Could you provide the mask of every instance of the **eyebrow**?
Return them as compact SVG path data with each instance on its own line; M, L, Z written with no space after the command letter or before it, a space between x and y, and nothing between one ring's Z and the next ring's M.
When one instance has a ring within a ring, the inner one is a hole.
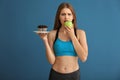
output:
M71 14L73 13L68 13L62 12L64 13L59 13L62 14Z

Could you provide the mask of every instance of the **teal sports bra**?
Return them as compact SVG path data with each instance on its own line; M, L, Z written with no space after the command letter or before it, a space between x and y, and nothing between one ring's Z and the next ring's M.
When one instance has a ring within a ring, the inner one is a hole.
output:
M77 56L76 51L75 53L74 47L71 40L67 41L64 41L58 38L57 38L55 42L54 41L53 49L54 47L55 56Z

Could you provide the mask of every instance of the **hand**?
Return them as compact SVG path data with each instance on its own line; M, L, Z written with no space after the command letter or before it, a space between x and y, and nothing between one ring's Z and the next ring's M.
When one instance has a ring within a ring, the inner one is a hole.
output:
M74 28L72 27L73 28L67 27L65 27L66 30L71 40L73 37L74 36L75 36L74 32Z
M43 41L49 40L47 38L47 34L49 33L38 33L38 34Z

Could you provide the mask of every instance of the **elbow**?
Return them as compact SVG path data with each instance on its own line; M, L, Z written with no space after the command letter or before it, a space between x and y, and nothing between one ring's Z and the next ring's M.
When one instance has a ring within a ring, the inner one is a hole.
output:
M49 60L49 62L52 66L55 62L55 60Z
M52 65L55 63L53 62L48 62Z
M81 60L83 63L87 61L87 57L83 57Z
M83 63L87 61L88 53L87 51L84 56L83 56L81 60Z

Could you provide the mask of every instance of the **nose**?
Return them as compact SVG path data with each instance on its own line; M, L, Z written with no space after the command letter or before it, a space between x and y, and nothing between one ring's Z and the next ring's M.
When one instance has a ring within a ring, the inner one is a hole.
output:
M68 15L65 15L65 19L68 19Z

